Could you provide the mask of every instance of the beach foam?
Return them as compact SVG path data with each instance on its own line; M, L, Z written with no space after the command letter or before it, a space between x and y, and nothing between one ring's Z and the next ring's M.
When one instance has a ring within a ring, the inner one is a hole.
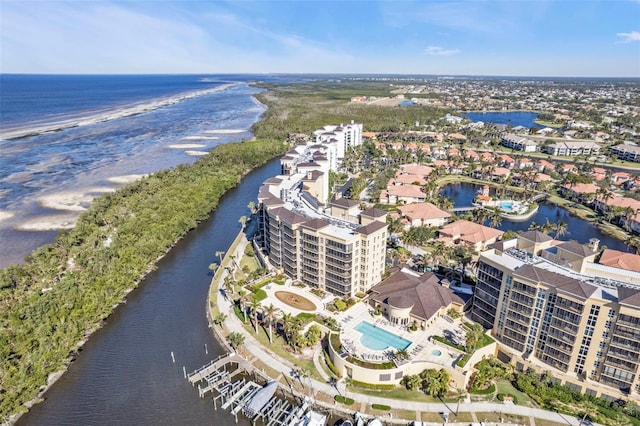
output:
M182 149L197 148L201 148L207 146L203 144L171 144L173 145L169 145L168 148L177 149Z
M220 138L216 136L207 136L199 135L195 135L193 136L188 136L181 139L184 140L217 140Z
M240 129L215 129L213 130L208 130L204 131L204 133L209 134L232 134L248 132L250 130Z

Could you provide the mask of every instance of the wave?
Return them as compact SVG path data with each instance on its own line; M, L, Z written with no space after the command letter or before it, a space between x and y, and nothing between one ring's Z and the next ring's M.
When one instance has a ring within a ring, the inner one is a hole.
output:
M82 116L75 116L50 122L45 122L34 125L33 123L28 127L21 127L17 128L3 129L0 134L0 140L11 140L35 136L40 134L60 131L71 128L96 124L122 118L146 113L190 99L201 96L223 91L242 84L240 83L229 83L213 88L188 92L164 98L158 98L153 100L102 111L94 111L88 115Z

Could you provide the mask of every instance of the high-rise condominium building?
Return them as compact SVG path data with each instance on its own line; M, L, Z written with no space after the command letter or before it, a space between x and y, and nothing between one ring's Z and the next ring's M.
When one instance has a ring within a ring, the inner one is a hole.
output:
M548 371L559 381L579 391L613 399L640 398L640 273L594 263L597 247L558 241L538 231L529 231L512 240L497 243L480 255L477 282L471 315L473 319L492 331L499 343L499 358L513 363L521 370L533 368L539 371Z
M366 292L381 280L384 271L387 233L386 212L372 208L361 211L359 202L342 198L338 192L329 202L330 190L328 183L329 170L336 172L347 148L361 144L362 124L352 123L346 126L326 126L315 133L315 140L307 144L298 144L281 159L282 175L266 180L260 190L258 197L260 212L260 242L270 264L282 270L290 277L336 295L352 297L359 292Z

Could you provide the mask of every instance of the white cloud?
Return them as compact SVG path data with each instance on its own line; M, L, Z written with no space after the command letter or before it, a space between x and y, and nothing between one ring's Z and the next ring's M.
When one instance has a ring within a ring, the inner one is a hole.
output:
M617 33L616 36L622 38L622 40L620 40L616 43L627 43L635 41L640 41L640 32L636 31L633 31L629 33Z
M429 55L440 56L451 56L460 53L460 50L456 49L445 49L441 47L437 46L429 46L425 49L425 53Z

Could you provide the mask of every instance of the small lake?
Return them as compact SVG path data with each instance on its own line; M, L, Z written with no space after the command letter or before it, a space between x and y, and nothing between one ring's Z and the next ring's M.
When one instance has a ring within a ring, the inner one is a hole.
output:
M600 247L605 246L609 248L624 251L629 251L628 247L620 240L610 237L601 232L595 225L582 219L572 215L567 211L550 202L545 202L540 204L538 212L529 221L521 222L511 222L504 219L498 228L504 231L526 231L531 223L544 224L548 220L553 223L561 221L567 223L568 227L568 232L558 239L565 240L575 240L581 243L588 243L590 238L596 238L600 240ZM472 201L476 195L479 186L471 183L455 183L444 186L439 194L444 195L453 200L455 207L464 207L472 205ZM493 188L490 193L493 195Z
M462 116L469 119L474 122L481 121L485 123L504 124L512 127L521 126L528 128L534 127L539 128L543 127L533 122L539 114L535 112L518 111L516 112L462 112Z

